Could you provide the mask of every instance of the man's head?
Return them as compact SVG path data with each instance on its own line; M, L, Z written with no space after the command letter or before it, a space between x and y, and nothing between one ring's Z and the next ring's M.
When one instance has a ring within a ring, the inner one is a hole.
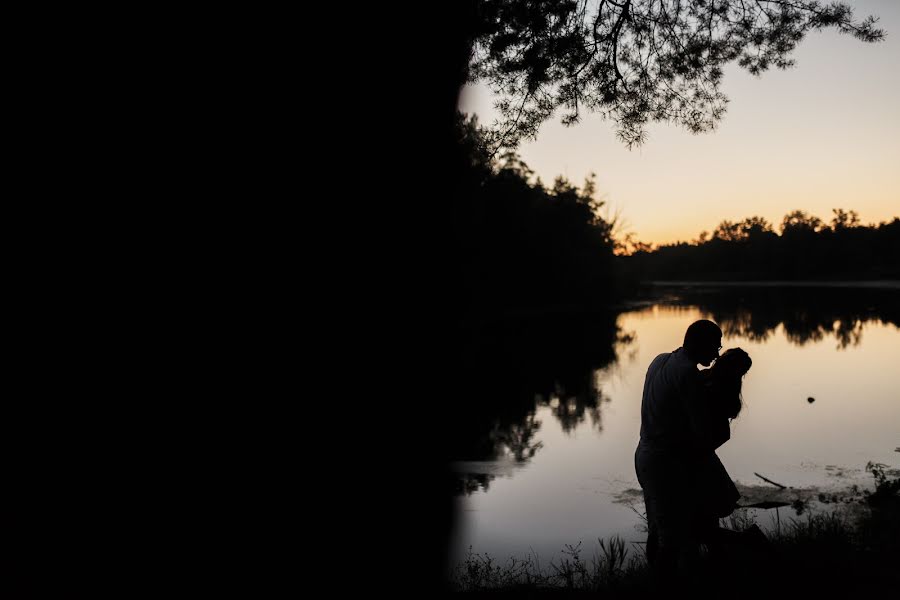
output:
M688 328L684 337L683 347L691 359L704 366L709 366L718 356L721 345L722 332L718 325L708 320L703 319L694 322Z

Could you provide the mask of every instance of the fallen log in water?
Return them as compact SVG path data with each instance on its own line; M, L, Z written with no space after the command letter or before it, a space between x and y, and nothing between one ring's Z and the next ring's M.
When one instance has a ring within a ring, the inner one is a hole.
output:
M774 485L782 489L787 489L787 486L777 483L755 472L754 471L754 475L773 485Z
M737 505L738 508L755 508L766 509L777 508L785 506L790 506L791 504L786 502L770 501L757 502L759 503L742 505L740 504Z

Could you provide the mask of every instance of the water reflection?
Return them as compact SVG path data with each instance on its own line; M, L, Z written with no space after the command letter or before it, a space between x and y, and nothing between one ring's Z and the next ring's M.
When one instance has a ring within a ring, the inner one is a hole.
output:
M564 431L570 432L587 420L598 430L602 429L601 408L609 399L598 386L596 372L614 363L618 352L633 341L633 337L616 326L617 313L610 311L578 318L572 316L512 319L484 327L472 335L464 360L464 370L456 379L460 384L459 401L452 456L462 465L457 492L466 493L488 488L494 474L473 471L472 462L511 460L520 464L527 462L542 448L542 442L535 440L542 423L535 417L538 407L548 406Z
M798 346L821 342L832 337L837 342L836 348L840 350L860 345L866 323L900 325L900 292L894 289L847 288L753 287L697 287L662 288L655 290L648 300L668 305L695 306L707 317L718 323L727 337L741 338L756 342L766 342L781 326L787 340Z
M598 431L602 431L601 407L603 403L608 403L611 399L607 396L592 382L588 400L577 395L573 396L567 395L564 389L560 387L555 395L548 399L540 395L536 399L536 405L541 406L548 406L552 409L552 413L559 421L564 432L570 433L589 417L592 428ZM593 371L589 376L593 379Z
M618 330L607 320L586 324L547 325L542 335L527 334L510 325L506 345L496 342L481 353L482 380L466 375L461 404L471 410L460 418L468 432L480 433L490 441L484 454L470 453L455 502L460 513L453 545L460 561L469 547L501 559L537 554L543 558L559 558L564 544L590 543L616 534L636 543L647 539L640 531L641 495L634 473L633 454L639 435L641 394L647 366L656 354L676 348L689 324L705 315L726 327L725 347L742 346L755 361L744 388L746 409L732 426L732 439L718 452L748 506L775 502L792 504L771 509L747 508L766 527L777 527L777 519L824 510L836 504L855 506L852 485L863 491L872 488L872 476L862 468L869 460L896 466L900 407L895 400L900 374L894 366L900 337L897 314L900 290L885 295L857 289L842 293L826 289L813 291L728 289L717 292L677 288L629 307L617 316ZM474 386L488 380L496 395ZM518 455L506 444L525 441ZM760 476L789 487L782 489L763 480ZM581 369L566 369L569 361ZM502 403L513 400L514 410Z
M544 420L551 414L567 435L587 421L597 433L603 429L603 407L611 401L598 384L598 372L624 362L639 349L635 335L616 326L619 313L611 311L586 317L552 317L511 319L473 330L463 357L461 371L449 377L457 402L450 415L454 433L451 453L458 473L457 494L467 494L487 489L498 472L497 464L524 466L544 447L539 439L542 423L536 414L541 407ZM837 289L754 287L681 287L654 288L640 300L641 303L691 311L692 306L721 326L726 337L763 343L782 333L791 345L802 346L833 340L839 351L861 345L866 325L889 324L900 328L900 292L895 289ZM671 339L671 348L676 347L681 339ZM510 475L515 470L505 467L502 472Z

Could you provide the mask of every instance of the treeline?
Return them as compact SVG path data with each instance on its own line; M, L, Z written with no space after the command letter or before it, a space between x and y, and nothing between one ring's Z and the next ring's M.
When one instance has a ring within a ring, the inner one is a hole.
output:
M900 279L900 218L878 224L862 225L855 210L834 209L830 223L799 210L788 213L783 219L778 232L762 217L751 217L735 223L725 220L710 234L703 232L696 240L652 248L645 244L631 244L632 253L619 258L623 271L640 280L836 280L844 279L861 280Z
M457 133L467 162L453 219L456 239L452 263L458 271L460 303L475 314L510 314L576 311L600 305L611 298L614 288L613 279L614 221L601 218L600 211L604 203L596 199L593 174L579 187L558 176L551 186L545 186L514 151L495 158L488 155L475 118L459 114Z

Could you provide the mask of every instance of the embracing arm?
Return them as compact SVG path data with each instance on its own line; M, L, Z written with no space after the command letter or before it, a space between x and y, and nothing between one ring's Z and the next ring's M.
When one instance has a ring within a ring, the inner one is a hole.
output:
M728 421L714 416L712 411L698 372L685 371L679 381L679 394L687 415L690 429L689 436L692 445L695 450L706 452L715 450L730 438L730 431Z
M710 442L712 443L713 450L719 447L730 439L730 425L728 419L723 417L715 416L712 417Z

